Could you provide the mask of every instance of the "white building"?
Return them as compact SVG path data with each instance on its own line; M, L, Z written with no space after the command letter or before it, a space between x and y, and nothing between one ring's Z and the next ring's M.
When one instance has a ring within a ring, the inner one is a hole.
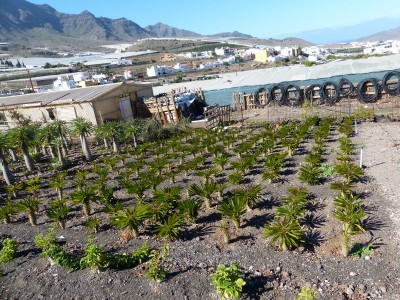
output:
M149 68L147 68L147 76L150 77L164 76L165 75L171 74L173 73L171 69L170 69L166 66L165 65L161 66L157 65L158 66L152 66Z
M57 80L53 82L53 90L56 91L60 91L69 90L77 87L76 83L74 80L70 80L66 78L58 77L58 79Z
M280 52L281 54L281 56L286 57L291 57L298 56L298 49L293 47L286 47L282 48Z

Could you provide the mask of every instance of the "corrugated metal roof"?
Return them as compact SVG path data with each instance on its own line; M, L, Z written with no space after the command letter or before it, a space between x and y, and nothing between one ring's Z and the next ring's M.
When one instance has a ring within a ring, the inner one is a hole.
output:
M111 84L101 85L83 88L77 88L69 90L63 91L50 92L38 93L14 96L4 97L0 97L0 107L9 106L29 104L36 104L45 106L51 103L56 104L59 102L68 102L77 103L89 101L97 97L102 94L109 92L124 84L132 86L132 84L124 83L117 83ZM140 87L149 87L149 85L139 84L134 84Z

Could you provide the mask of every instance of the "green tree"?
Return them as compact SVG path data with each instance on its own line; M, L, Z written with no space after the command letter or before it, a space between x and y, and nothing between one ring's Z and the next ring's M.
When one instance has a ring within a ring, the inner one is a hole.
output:
M3 176L5 181L7 185L12 185L16 182L14 176L9 167L8 162L6 158L5 153L10 147L8 136L6 133L1 132L0 135L0 164L2 171Z
M88 120L84 118L80 117L78 117L73 121L71 125L72 127L72 134L79 137L81 143L82 149L82 151L87 160L92 160L92 156L86 137L92 133L93 129L93 124Z
M24 125L10 129L9 133L10 141L15 147L23 153L24 161L28 171L33 171L35 168L32 158L29 153L29 148L35 140L36 136L36 126L28 124Z

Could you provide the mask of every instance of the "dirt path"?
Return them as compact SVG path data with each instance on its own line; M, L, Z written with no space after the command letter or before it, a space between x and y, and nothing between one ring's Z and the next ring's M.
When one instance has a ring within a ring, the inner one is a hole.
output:
M397 253L400 253L400 224L400 170L400 123L365 123L358 127L358 133L355 140L360 142L363 146L363 164L365 167L366 174L374 178L380 189L380 194L384 197L388 206L384 208L388 211L388 214L394 227L389 238L397 242Z

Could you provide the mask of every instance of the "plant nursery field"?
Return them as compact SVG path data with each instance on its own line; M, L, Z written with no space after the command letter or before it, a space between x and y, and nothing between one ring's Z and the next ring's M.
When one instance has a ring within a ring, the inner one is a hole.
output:
M115 136L102 134L99 142L90 142L91 157L83 156L80 143L72 144L63 157L65 163L52 164L50 154L35 155L34 170L27 172L21 153L18 161L8 163L14 177L12 184L1 183L0 266L0 299L219 299L223 298L254 299L400 299L399 234L400 195L399 180L400 123L391 122L360 122L355 133L354 119L349 117L343 119L304 117L299 119L271 124L259 122L213 129L183 127L175 130L168 138L158 137L150 141L140 137L112 146ZM60 159L61 144L54 144ZM109 146L109 150L103 147L103 139ZM360 151L364 154L360 169Z

